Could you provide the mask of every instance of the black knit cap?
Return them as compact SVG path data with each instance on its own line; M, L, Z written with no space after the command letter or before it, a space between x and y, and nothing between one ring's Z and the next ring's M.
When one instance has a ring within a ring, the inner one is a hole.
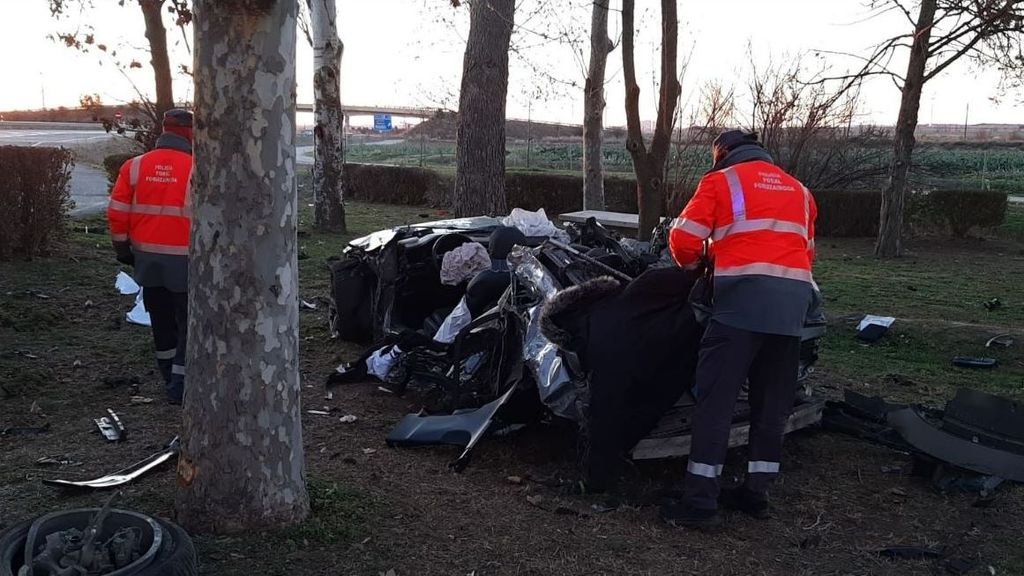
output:
M754 132L747 133L740 130L729 130L718 135L713 142L713 147L723 149L729 151L739 146L747 144L752 144L760 146L758 139L758 134Z
M163 127L176 127L191 128L193 124L193 114L189 111L184 109L176 108L165 112L163 116Z

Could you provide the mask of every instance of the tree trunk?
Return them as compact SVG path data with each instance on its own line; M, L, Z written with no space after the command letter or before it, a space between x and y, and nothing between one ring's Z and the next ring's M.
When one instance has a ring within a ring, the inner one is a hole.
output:
M307 0L313 32L315 115L315 156L313 169L314 225L317 229L342 233L346 232L344 205L343 171L344 121L340 95L340 66L344 47L337 33L337 12L335 0Z
M591 48L589 68L585 86L583 137L584 190L583 207L587 210L605 210L605 203L603 173L603 114L606 103L604 97L606 66L609 52L614 48L614 44L608 37L608 0L593 0L591 34Z
M166 31L163 21L163 10L164 0L138 0L144 17L145 25L145 34L149 44L151 57L151 63L154 74L156 94L154 122L157 122L157 132L159 132L159 126L163 113L175 107L173 95L172 76L168 52Z
M678 24L676 0L661 0L662 27L660 83L658 111L655 128L650 148L645 145L639 113L640 88L636 81L634 31L635 0L623 0L622 8L623 30L623 68L626 87L627 148L632 158L637 179L639 218L638 239L644 241L649 240L665 211L666 177L667 162L676 109L681 88L677 76L677 58Z
M293 524L305 518L309 509L304 470L298 361L297 201L295 175L295 97L296 3L261 0L196 0L195 95L196 101L195 160L191 183L193 214L189 296L188 373L176 504L178 521L193 531L228 533Z
M455 215L460 216L489 215L503 215L509 211L505 188L505 119L510 38L514 22L515 0L474 0L470 5L470 29L465 52L460 96L457 135L456 181L453 200Z
M929 52L930 39L936 11L936 0L922 0L918 21L911 49L908 69L902 91L901 105L895 130L893 156L887 184L882 197L879 231L875 252L878 257L886 258L899 257L902 253L902 238L903 222L908 185L908 173L915 144L915 132L918 121L919 110Z

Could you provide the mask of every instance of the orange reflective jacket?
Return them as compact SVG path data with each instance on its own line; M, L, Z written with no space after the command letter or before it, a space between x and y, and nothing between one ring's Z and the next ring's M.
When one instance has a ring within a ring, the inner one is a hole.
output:
M813 196L802 184L779 168L764 160L738 164L709 174L702 179L694 196L673 226L670 235L670 247L675 260L683 267L695 264L702 252L703 240L712 238L716 276L754 274L811 281L811 266L814 256L814 226L817 210Z
M711 255L714 260L715 288L715 319L735 327L760 332L799 335L813 285L812 266L814 258L814 223L818 211L813 196L800 182L770 162L757 160L739 163L705 175L692 198L672 227L669 240L671 253L680 266L691 267L696 265L703 251L704 240L711 238Z
M187 256L190 232L190 210L187 198L188 184L192 167L192 156L184 151L170 148L158 148L124 163L112 192L108 210L108 217L111 235L114 242L130 241L133 252L181 256Z

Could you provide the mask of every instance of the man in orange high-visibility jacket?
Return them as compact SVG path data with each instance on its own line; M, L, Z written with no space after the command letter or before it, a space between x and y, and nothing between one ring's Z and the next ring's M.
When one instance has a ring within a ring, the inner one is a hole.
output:
M723 504L757 517L768 516L768 488L779 472L784 425L793 406L797 385L801 330L817 291L813 280L815 201L805 186L775 165L755 135L733 130L720 135L713 144L714 167L701 180L695 194L671 228L669 242L673 257L681 267L697 267L704 254L705 240L711 239L709 254L714 264L713 310L701 345L694 392L697 403L692 425L692 446L681 500L662 507L662 517L674 524L700 528L720 524L717 510L720 495ZM728 446L728 440L735 405L743 384L749 380L750 423L749 459L746 480L742 487L720 494L719 481Z
M163 114L163 131L153 150L129 160L122 167L112 192L108 208L109 227L118 261L134 267L134 278L143 289L143 300L151 319L157 362L165 385L168 401L173 404L181 404L185 386L185 352L187 324L188 253L191 223L188 193L192 164L192 113L181 109L174 109Z

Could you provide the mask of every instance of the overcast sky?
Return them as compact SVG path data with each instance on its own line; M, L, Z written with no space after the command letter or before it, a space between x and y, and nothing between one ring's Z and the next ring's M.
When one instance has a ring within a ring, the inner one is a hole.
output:
M901 16L864 19L869 13L860 0L680 0L680 56L690 58L684 78L684 103L693 101L696 90L710 79L744 85L750 71L749 45L760 65L818 49L866 54L875 42L906 25ZM340 32L345 45L342 75L342 102L355 105L456 106L468 15L467 9L452 10L448 0L338 0ZM50 32L72 30L81 21L76 17L57 23L50 17L46 0L0 0L0 52L3 56L3 83L0 89L0 109L39 108L44 100L48 107L76 105L81 94L98 93L108 104L135 98L131 83L108 61L102 65L98 54L79 54L46 38ZM582 115L582 89L571 87L573 82L582 85L583 74L570 46L542 41L539 35L548 23L527 20L526 8L537 3L555 5L568 21L563 26L585 30L589 24L589 0L521 0L515 41L523 55L513 56L508 101L509 117L577 123ZM921 109L921 123L962 123L969 104L971 123L1024 123L1021 94L1008 95L1000 106L989 99L996 94L997 77L962 64L953 67L926 87ZM96 6L85 20L96 28L96 41L119 47L119 58L138 58L147 66L129 73L142 92L151 93L152 75L141 47L145 46L141 13L132 1L119 8L116 0L93 0ZM656 36L660 26L656 0L637 0L640 33L636 52L643 118L652 120L655 114L652 86ZM879 78L864 90L864 122L892 124L896 118L900 95L891 82ZM615 50L609 57L606 125L624 124L621 51ZM312 102L312 54L301 35L298 49L299 101ZM192 64L177 29L172 30L174 64ZM176 80L176 98L191 97L190 78ZM855 66L851 60L831 60L838 73ZM619 37L618 13L612 13L612 37ZM905 59L893 64L897 70L905 68ZM807 64L812 68L818 64L808 55Z

